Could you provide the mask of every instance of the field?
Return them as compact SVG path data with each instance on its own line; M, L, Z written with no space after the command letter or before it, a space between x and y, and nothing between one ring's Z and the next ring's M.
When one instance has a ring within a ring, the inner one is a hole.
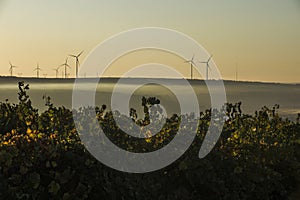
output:
M104 165L95 159L84 147L75 128L72 111L64 107L52 105L51 97L45 96L44 101L47 109L41 113L34 107L28 94L29 86L20 81L19 85L18 102L14 103L7 101L0 103L0 199L7 199L174 199L282 199L295 198L299 195L300 171L300 131L299 114L295 121L283 118L277 113L278 106L270 107L264 107L252 114L244 114L241 108L242 103L238 102L226 105L226 111L227 119L223 129L221 137L211 153L203 159L198 159L198 152L210 122L211 110L203 111L200 115L197 134L189 150L179 159L168 167L154 172L143 174L132 174L119 172ZM176 133L183 116L174 115L168 118L162 130L157 135L143 139L132 139L116 126L111 112L105 105L94 108L83 108L73 112L79 117L87 115L92 111L96 111L98 121L109 139L124 149L134 152L146 152L163 147L169 143ZM158 102L156 98L146 97L140 100L144 111L144 117L140 119L133 108L131 115L132 120L141 127L149 124L149 108ZM82 125L86 124L83 119Z

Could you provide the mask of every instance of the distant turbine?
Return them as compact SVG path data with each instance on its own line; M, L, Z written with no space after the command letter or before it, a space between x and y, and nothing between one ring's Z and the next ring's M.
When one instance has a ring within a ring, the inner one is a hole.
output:
M21 77L22 75L22 73L18 73L18 76Z
M37 63L37 67L33 70L36 71L37 71L37 78L39 78L39 71L43 71L42 70L39 65L39 63Z
M65 63L63 63L63 64L58 67L60 67L64 66L65 72L65 78L67 78L67 67L69 67L70 69L70 67L67 62L68 62L68 58L67 57Z
M82 50L78 55L75 55L69 54L69 56L74 57L76 60L76 79L78 76L78 72L79 62L79 58L83 52Z
M9 60L10 68L9 67L10 76L13 76L13 68L14 68L18 67L13 65L12 64Z
M236 62L236 81L238 81L238 64Z
M47 76L47 73L43 74L44 78L48 77Z
M211 55L208 59L207 61L201 62L199 63L205 63L206 65L206 80L208 80L208 70L210 69L209 62L211 59L213 55Z
M184 62L189 63L190 63L190 65L191 69L190 67L191 73L191 81L193 78L193 64L195 67L194 58L194 54L191 60L187 60Z
M52 70L55 70L56 74L56 78L58 78L59 67L56 68Z

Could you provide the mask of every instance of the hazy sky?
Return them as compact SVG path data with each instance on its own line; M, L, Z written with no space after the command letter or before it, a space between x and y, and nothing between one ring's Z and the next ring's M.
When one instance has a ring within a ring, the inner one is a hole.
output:
M0 74L9 75L9 60L19 68L14 69L14 74L20 73L24 76L35 76L33 71L38 61L43 69L42 74L49 74L46 76L56 76L53 68L63 63L68 53L78 53L82 50L86 51L81 58L82 62L88 52L105 39L122 31L138 27L155 26L173 29L184 33L195 39L214 55L214 59L224 79L235 79L235 70L237 62L239 74L239 79L246 80L272 81L279 82L300 82L300 0L233 0L229 1L219 0L132 0L111 0L107 1L89 0L53 0L49 1L43 0L0 0ZM189 76L188 66L178 60L180 67L176 66L184 75ZM74 60L70 58L71 75L74 75ZM117 70L110 70L110 76L119 75ZM117 63L122 66L122 61Z

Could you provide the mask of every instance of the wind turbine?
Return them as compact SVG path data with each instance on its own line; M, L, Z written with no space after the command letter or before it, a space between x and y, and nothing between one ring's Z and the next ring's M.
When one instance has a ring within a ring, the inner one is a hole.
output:
M76 79L78 76L78 72L79 62L79 58L83 52L82 50L78 55L75 55L69 54L69 56L74 57L76 60Z
M37 63L37 67L33 70L36 71L37 71L37 78L39 78L39 71L41 71L41 69L39 65L39 63Z
M13 65L12 64L9 60L10 68L9 67L10 76L13 76L13 68L14 68L18 67Z
M190 63L190 64L191 70L190 68L191 72L191 81L193 78L193 64L195 67L194 58L195 55L192 55L194 56L190 59L192 60L186 60L185 63Z
M63 63L63 64L58 67L60 67L64 66L65 70L65 78L67 78L67 67L69 67L70 69L70 67L67 62L68 62L68 58L67 56L65 63Z
M210 69L209 62L211 59L213 55L211 55L208 59L207 61L199 62L201 63L205 63L206 65L206 80L208 80L208 70Z
M43 75L45 79L47 77L47 73L45 73Z
M236 77L236 81L238 81L238 64L236 62L236 75L235 73Z
M56 74L56 78L58 78L59 67L52 69L55 70Z

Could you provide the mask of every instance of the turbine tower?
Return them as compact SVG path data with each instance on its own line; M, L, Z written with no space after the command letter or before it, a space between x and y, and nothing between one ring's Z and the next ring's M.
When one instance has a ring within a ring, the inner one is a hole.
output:
M59 67L52 69L55 70L56 76L57 79L58 77Z
M37 78L39 78L39 72L43 69L40 68L39 63L37 63L37 67L33 70L36 71L37 71Z
M236 75L235 73L236 77L236 81L238 81L238 64L236 62Z
M14 68L18 67L13 65L12 64L9 60L10 67L9 70L11 78L13 75L13 68Z
M191 60L186 60L185 63L190 63L190 68L191 66L190 70L191 76L191 81L193 78L193 64L195 67L194 58L194 54Z
M63 64L58 67L60 67L64 66L65 72L65 78L67 78L67 67L69 67L70 69L70 67L67 62L68 62L68 58L67 56L65 63L63 63Z
M208 80L208 70L210 69L209 62L211 59L213 55L211 55L208 59L207 61L201 62L199 63L205 63L206 65L206 80Z
M78 72L79 62L79 58L83 52L82 50L78 55L75 55L69 54L69 56L74 57L76 60L76 79L78 76Z

